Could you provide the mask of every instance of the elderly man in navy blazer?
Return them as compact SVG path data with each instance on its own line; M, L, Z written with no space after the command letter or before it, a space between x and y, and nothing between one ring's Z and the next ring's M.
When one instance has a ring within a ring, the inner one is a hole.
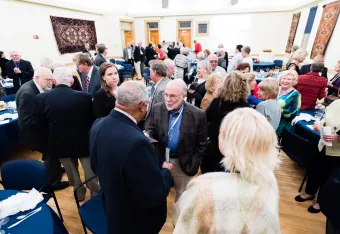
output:
M81 53L75 58L75 62L77 67L81 73L82 90L88 93L93 97L94 97L95 93L101 88L100 81L100 72L99 67L95 66L92 61L88 54L84 53Z
M148 101L147 89L143 83L136 81L129 81L123 83L118 89L116 97L116 106L107 117L101 118L94 123L90 132L90 154L92 167L95 173L98 175L103 194L108 227L107 233L132 234L140 233L147 234L158 234L166 220L166 198L170 191L172 180L170 170L172 170L172 164L164 162L161 168L154 149L148 139L136 124L143 119L146 113Z
M25 83L33 79L34 72L33 68L30 62L22 59L20 53L16 51L12 51L10 54L11 58L11 60L5 64L5 73L8 77L13 79L13 83L15 91L16 91Z

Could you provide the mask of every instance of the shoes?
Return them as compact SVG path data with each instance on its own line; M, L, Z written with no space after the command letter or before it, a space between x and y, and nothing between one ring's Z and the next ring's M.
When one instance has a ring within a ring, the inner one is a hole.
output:
M307 198L306 199L301 197L301 195L299 195L295 197L295 201L300 202L304 202L310 200L314 200L315 196L316 195L311 196L313 197Z
M63 182L59 182L55 184L52 186L55 191L64 189L70 186L69 182L67 181L61 181Z
M322 210L320 209L315 209L313 206L313 205L309 207L308 210L309 213L314 213L312 214L318 213Z

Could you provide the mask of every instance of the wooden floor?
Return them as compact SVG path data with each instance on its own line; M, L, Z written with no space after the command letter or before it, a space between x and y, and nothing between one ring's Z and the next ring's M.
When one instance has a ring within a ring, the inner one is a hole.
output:
M316 214L311 214L307 212L308 206L312 204L311 202L299 203L295 202L294 197L298 194L298 190L304 174L304 170L300 168L287 157L283 154L281 166L275 172L278 181L280 193L280 212L281 232L284 234L325 234L325 218L322 213ZM57 198L63 214L65 225L70 234L77 234L84 233L82 227L78 214L72 191L72 187L56 192ZM7 155L5 161L16 159L25 159L29 158L36 159L41 159L41 154L24 148L18 144L12 150L12 152ZM163 234L169 234L173 232L172 217L172 208L174 200L174 190L172 189L168 198L168 216L167 221L160 233ZM51 199L48 204L55 210L54 202ZM67 176L64 176L63 180L67 180ZM86 195L89 197L89 190ZM81 169L81 174L83 177L83 173Z

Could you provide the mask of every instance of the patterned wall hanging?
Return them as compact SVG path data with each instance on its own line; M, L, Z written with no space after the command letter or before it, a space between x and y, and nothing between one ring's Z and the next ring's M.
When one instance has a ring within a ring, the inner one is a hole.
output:
M286 50L284 50L288 53L291 53L291 51L294 41L297 29L298 26L301 13L299 13L301 12L293 14L293 16L291 26L287 43L286 48Z
M335 2L328 4L324 6L323 12L319 26L314 43L311 54L311 58L313 58L317 55L321 54L324 55L326 51L327 47L328 44L338 19L340 7L340 1L335 1Z
M97 43L96 31L95 26L95 22L93 21L84 20L51 16L50 16L54 33L59 51L62 54L69 53L80 52L84 50L84 44L87 43L90 45L91 50L95 50L95 46Z

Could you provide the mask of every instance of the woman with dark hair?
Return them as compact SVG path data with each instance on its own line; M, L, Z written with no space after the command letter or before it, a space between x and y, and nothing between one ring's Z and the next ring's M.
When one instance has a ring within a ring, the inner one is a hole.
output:
M236 70L237 70L243 73L249 73L250 71L250 67L249 63L247 63L241 62L243 63L239 63L237 66Z
M1 71L0 72L0 76L5 77L6 73L5 75L5 64L10 60L6 59L6 56L4 52L2 51L0 51L0 67Z
M100 72L101 78L100 76L101 88L95 94L93 101L93 107L96 118L106 117L111 111L115 106L115 101L116 101L115 97L118 86L119 79L118 70L115 64L108 62L104 62L100 67Z

